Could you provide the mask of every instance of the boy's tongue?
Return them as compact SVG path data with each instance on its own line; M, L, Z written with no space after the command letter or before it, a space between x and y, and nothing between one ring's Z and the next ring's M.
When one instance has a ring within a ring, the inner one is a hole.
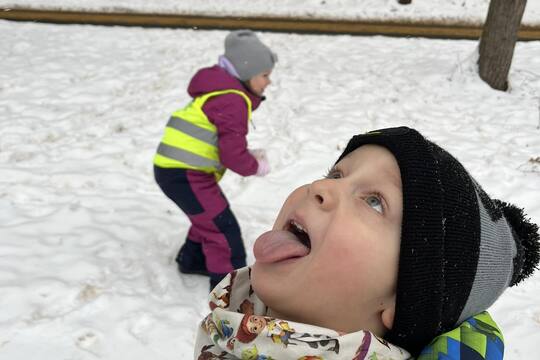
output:
M287 259L306 256L311 251L299 241L295 235L288 231L280 230L282 231L275 230L263 233L256 241L254 245L254 255L257 261L263 263L272 263Z

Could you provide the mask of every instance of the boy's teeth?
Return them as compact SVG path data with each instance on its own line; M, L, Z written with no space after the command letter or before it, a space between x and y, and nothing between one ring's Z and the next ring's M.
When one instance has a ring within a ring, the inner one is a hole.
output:
M302 243L305 247L310 248L311 248L311 243L308 232L307 232L305 228L294 220L290 220L288 230L294 234L300 243Z
M299 230L299 231L306 232L306 230L299 224L293 220L291 220L291 224Z

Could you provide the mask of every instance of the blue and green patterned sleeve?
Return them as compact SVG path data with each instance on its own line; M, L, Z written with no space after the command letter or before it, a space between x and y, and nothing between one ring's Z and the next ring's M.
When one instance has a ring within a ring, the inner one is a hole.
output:
M459 327L437 337L422 351L417 360L502 360L504 352L504 342L502 334L499 328L487 312L483 312L464 321Z

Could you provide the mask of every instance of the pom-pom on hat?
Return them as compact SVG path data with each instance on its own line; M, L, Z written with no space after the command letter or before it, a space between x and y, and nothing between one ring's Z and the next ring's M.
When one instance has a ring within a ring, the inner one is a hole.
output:
M464 320L485 310L497 299L508 286L513 286L532 274L538 266L540 249L538 227L527 219L521 209L498 200L492 200L454 157L413 129L400 127L373 131L352 137L338 161L362 145L375 144L383 146L393 153L401 172L403 199L403 212L396 298L396 309L393 326L384 336L389 341L406 349L416 355L438 335L454 328Z
M250 79L254 76L265 71L272 69L277 61L277 55L269 49L266 45L262 43L253 31L249 30L237 30L228 34L225 40L225 56L233 65L241 81L246 81Z

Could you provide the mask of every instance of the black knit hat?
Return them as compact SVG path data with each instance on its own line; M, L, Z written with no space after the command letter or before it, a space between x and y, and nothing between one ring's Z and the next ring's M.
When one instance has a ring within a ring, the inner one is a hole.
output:
M405 127L378 130L352 137L338 161L357 148L366 144L375 144L383 146L393 153L400 168L403 194L403 211L399 265L396 295L396 309L393 327L385 335L386 339L416 355L438 335L454 328L467 318L487 309L502 293L508 286L513 286L533 273L538 266L540 249L538 227L525 218L522 209L489 197L456 159L440 147L426 139L415 130Z

